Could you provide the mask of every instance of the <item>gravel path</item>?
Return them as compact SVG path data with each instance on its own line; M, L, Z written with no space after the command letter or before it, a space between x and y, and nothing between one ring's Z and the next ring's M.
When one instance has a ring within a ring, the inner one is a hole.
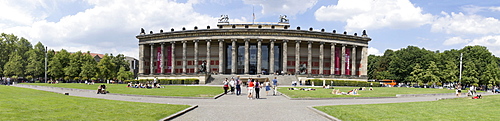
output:
M189 120L193 121L204 120L216 120L220 121L233 120L287 120L291 121L298 120L312 120L316 121L331 120L307 108L309 106L340 105L367 104L392 103L410 102L431 101L441 98L457 98L453 95L446 95L422 97L385 98L363 99L342 99L320 100L290 100L282 96L267 96L265 92L261 90L261 99L247 99L245 87L242 90L242 96L238 96L230 94L221 97L217 99L196 99L174 98L152 97L144 97L120 95L108 94L95 94L95 90L64 89L53 87L35 86L18 84L13 86L29 88L59 93L68 93L72 96L75 96L116 100L153 103L170 104L199 105L199 107L189 112L174 119L175 120Z

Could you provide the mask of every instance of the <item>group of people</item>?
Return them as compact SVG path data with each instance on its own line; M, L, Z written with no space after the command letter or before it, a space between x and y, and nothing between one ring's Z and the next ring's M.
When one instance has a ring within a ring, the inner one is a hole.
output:
M97 94L106 94L107 93L106 88L107 87L103 84L99 86L98 85Z
M149 89L154 88L164 88L158 83L145 83L147 84L141 83L137 83L135 84L129 83L128 82L127 87L138 88L145 88Z
M250 99L259 99L260 97L260 92L261 88L265 88L266 92L266 95L269 95L269 91L273 88L273 95L276 95L276 90L278 82L277 78L276 77L272 80L272 84L267 80L263 82L258 82L260 81L250 78L249 78L246 84L247 90L247 98ZM223 82L223 84L224 94L228 94L228 89L229 91L229 93L238 95L239 97L241 94L241 87L244 83L240 80L240 76L236 76L238 77L233 77L229 80L227 77Z
M347 92L343 92L339 90L341 89L333 89L331 93L331 94L340 95L361 95L357 92L359 91L366 90L366 89L365 87L361 87L359 88L353 89ZM374 90L371 86L368 90Z

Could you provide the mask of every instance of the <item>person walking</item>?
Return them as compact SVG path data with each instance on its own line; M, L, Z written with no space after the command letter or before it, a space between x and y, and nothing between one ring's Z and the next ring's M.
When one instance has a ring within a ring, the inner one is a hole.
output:
M234 94L235 92L235 83L236 83L234 79L234 78L229 81L230 90L231 94Z
M273 81L273 86L272 84L273 88L273 95L276 95L277 91L277 87L278 83L277 77L273 77L275 78L271 81Z
M261 86L259 81L257 80L258 81L254 81L254 86L255 94L255 98L258 99L260 98L260 95L259 94Z
M254 90L254 85L255 87L253 80L250 78L247 85L248 87L247 86L248 96L247 94L248 99L253 99L253 95L252 94Z
M223 82L224 95L225 94L227 94L227 91L229 87L229 86L228 82L229 84L227 77Z
M239 80L239 77L236 81L236 94L237 96L241 95L241 86L242 82L243 81Z
M265 82L264 83L264 84L266 91L266 96L270 95L269 94L269 90L271 90L270 85L270 83L268 79L267 78Z

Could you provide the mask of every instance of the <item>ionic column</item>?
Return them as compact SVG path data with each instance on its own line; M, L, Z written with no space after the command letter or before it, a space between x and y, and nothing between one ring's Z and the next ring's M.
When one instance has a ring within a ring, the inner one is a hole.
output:
M160 73L163 74L165 73L164 70L165 57L163 56L165 55L164 52L165 52L164 49L164 44L166 44L162 42L161 44L160 42L161 46L161 57L160 62L161 60L160 65L160 69L161 67Z
M143 44L139 44L139 72L137 72L141 75L143 75L145 71L144 69L145 63L144 53L145 45Z
M322 75L323 75L324 65L323 66L324 61L323 58L324 60L324 42L320 42L320 48L319 48L320 50L319 55L320 53L319 58L319 74Z
M262 40L263 39L258 39L257 42L258 40L257 47L257 74L258 74L262 73L261 69L262 69L262 47L261 48L262 42L261 44Z
M345 75L346 63L345 64L346 61L345 56L346 58L345 47L347 45L343 44L342 43L341 55L342 53L341 58L341 75Z
M245 42L245 46L244 48L245 50L244 57L245 55L244 59L245 57L244 68L244 74L249 74L249 43L250 39L246 39L244 40Z
M169 43L171 43L171 73L174 74L175 74L175 67L176 63L175 52L175 41Z
M312 72L312 43L313 43L312 41L308 41L308 58L307 62L308 60L307 65L307 74L311 74Z
M296 40L296 44L295 55L295 70L296 72L299 71L300 61L300 42L301 42L300 40ZM300 75L300 72L299 73Z
M154 45L152 42L150 45L150 75L153 75L154 73Z
M187 70L186 71L187 67L187 54L186 56L187 50L186 52L187 46L187 41L182 41L183 46L182 51L183 49L182 60L182 74L186 74Z
M367 52L368 47L367 46L363 46L362 48L361 57L360 68L359 66L360 70L360 75L363 76L367 76L367 69L368 63L367 65L368 61L367 63L368 55L368 50Z
M236 74L236 69L237 65L236 64L237 59L236 55L237 57L236 48L236 43L237 39L231 39L232 43L232 55L231 74Z
M211 51L210 52L211 45L210 44L211 40L206 40L207 44L207 49L206 47L207 52L206 57L206 66L205 64L206 68L205 72L211 72L210 64L211 62L211 57L210 59Z
M331 43L331 59L330 63L331 63L330 67L330 71L331 75L334 75L335 73L335 47L336 43Z
M282 56L283 60L282 62L283 64L282 71L286 72L287 70L287 54L288 56L287 51L287 44L288 40L283 40L283 48L282 46L283 50L283 58Z
M356 69L357 71L356 64L356 46L353 46L351 52L351 75L356 75Z
M225 54L224 53L224 40L222 39L220 39L218 40L219 44L219 54L218 52L219 56L219 74L223 74L224 65L223 67L224 63L225 65L224 58Z
M271 40L270 41L270 52L269 56L270 54L269 65L270 63L269 72L271 73L275 73L274 64L275 66L274 55L275 57L274 52L274 42L277 40L273 39Z
M198 51L198 44L199 40L193 40L194 44L194 73L198 73L198 54L199 56Z

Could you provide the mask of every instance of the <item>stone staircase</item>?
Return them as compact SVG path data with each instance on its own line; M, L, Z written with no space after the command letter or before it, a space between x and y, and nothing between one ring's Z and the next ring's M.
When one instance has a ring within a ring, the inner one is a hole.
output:
M293 81L298 81L297 77L293 75L284 75L286 76L280 75L260 75L260 78L267 78L271 81L275 77L277 77L279 85L286 85L290 86ZM224 84L222 83L225 79L226 78L230 79L231 77L235 77L238 75L211 75L211 76L207 81L207 85L220 85ZM239 75L241 79L242 78L248 78L253 77L251 78L256 78L259 76L257 75Z

